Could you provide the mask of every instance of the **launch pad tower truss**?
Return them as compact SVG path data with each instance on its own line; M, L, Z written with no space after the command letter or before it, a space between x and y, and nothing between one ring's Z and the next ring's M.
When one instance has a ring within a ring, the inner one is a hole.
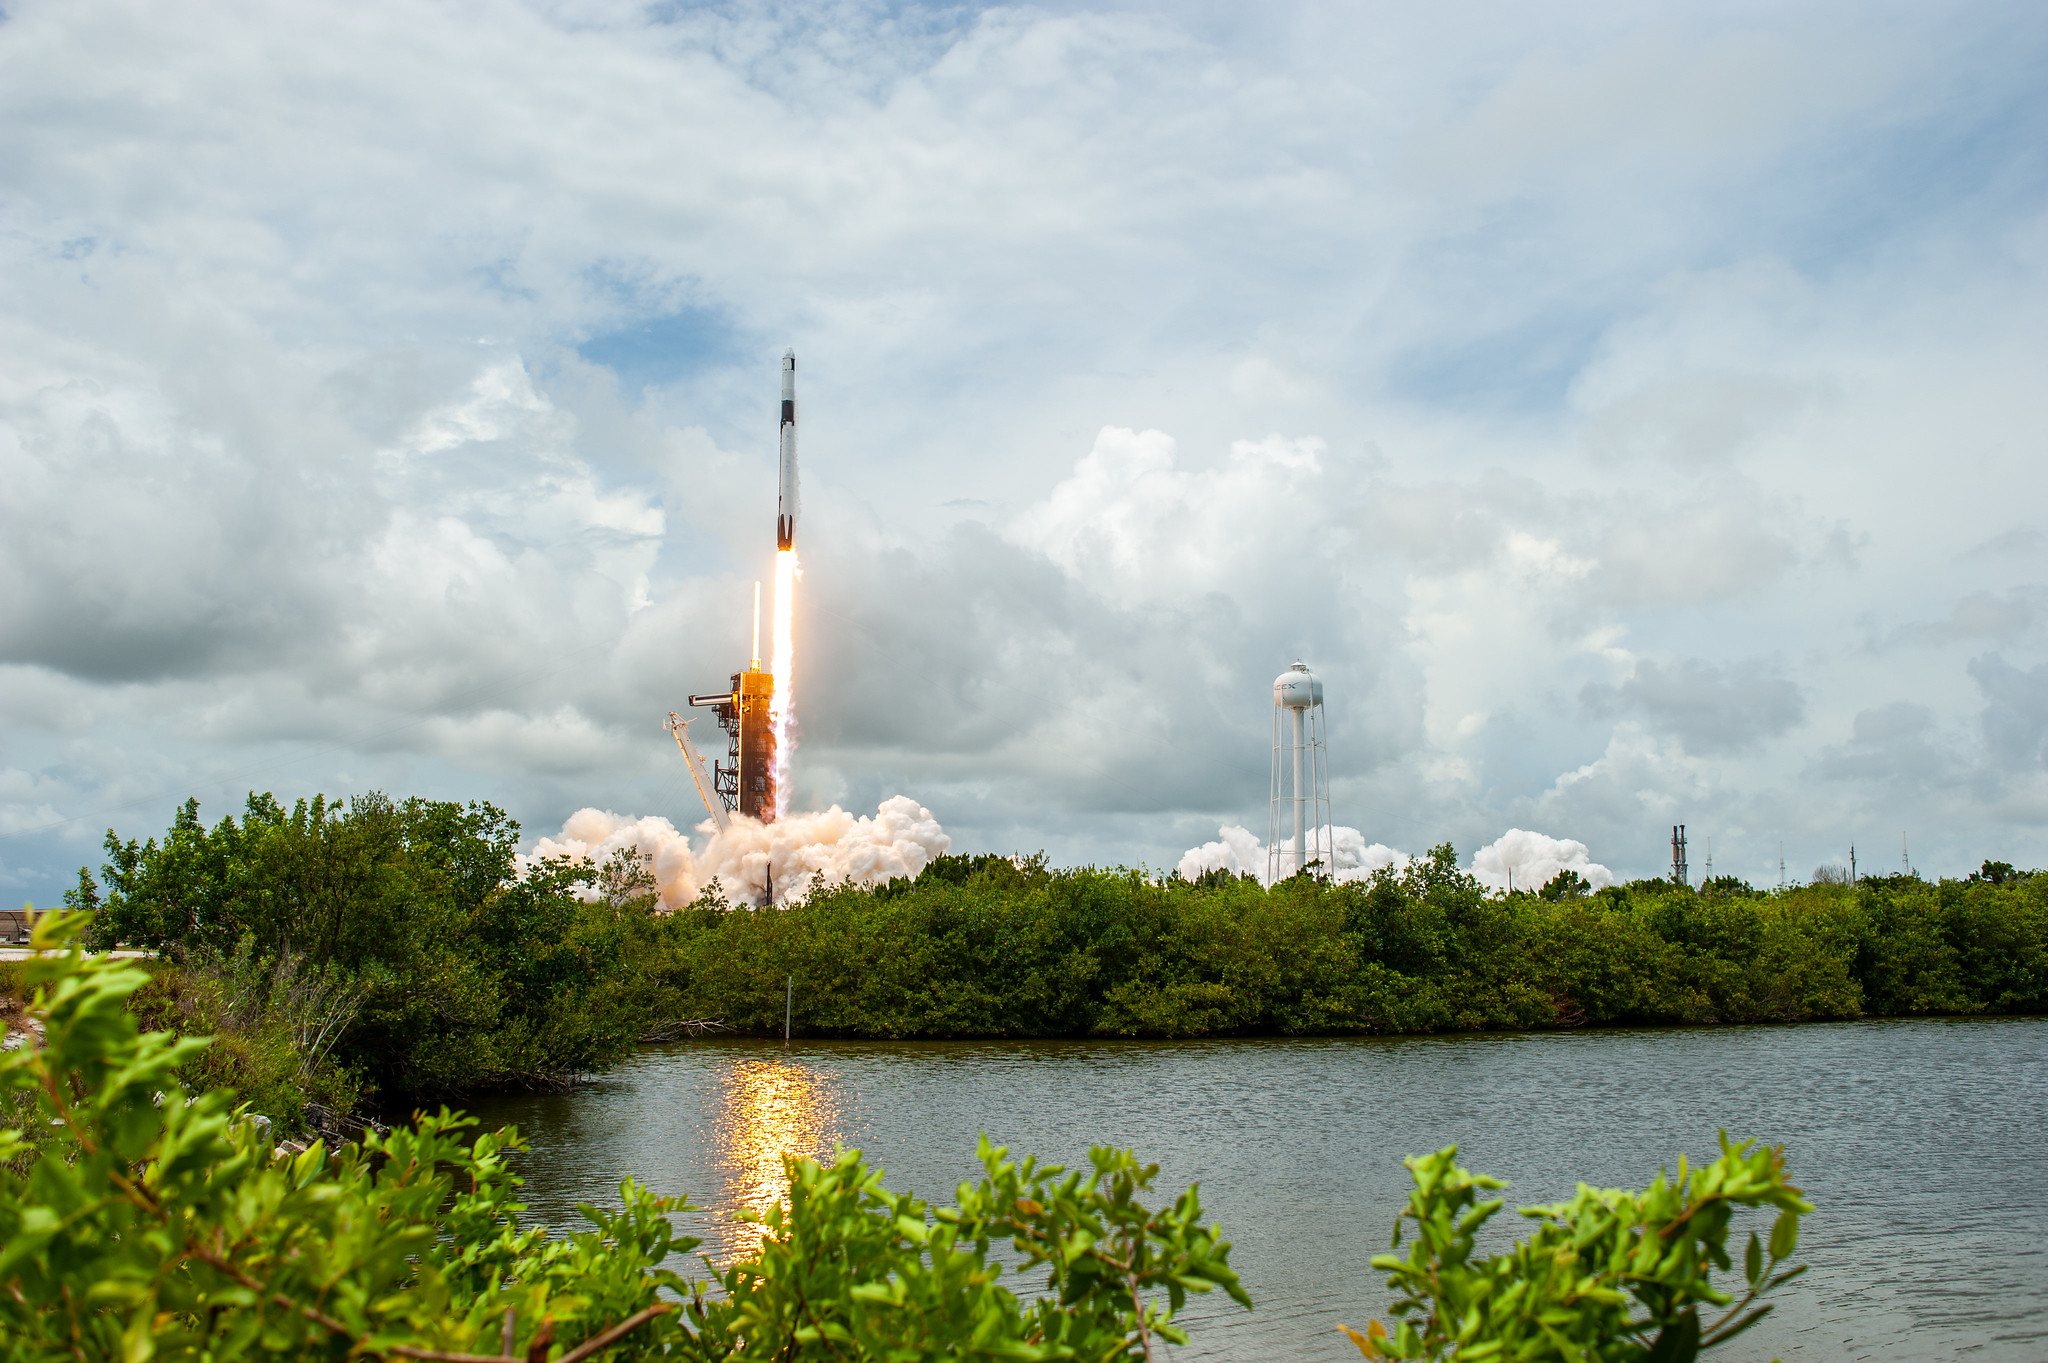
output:
M1274 682L1273 743L1267 843L1267 881L1273 883L1304 870L1319 867L1326 875L1334 865L1322 683L1298 660Z
M738 703L741 674L733 673L730 690L724 693L693 694L688 697L690 707L712 709L715 720L728 737L727 758L722 763L715 759L712 768L712 791L727 813L739 810L740 714Z
M732 675L730 692L689 696L691 707L710 708L729 741L726 761L713 763L712 786L716 797L727 811L742 813L765 822L775 821L776 791L774 771L775 741L769 709L775 679L757 666Z

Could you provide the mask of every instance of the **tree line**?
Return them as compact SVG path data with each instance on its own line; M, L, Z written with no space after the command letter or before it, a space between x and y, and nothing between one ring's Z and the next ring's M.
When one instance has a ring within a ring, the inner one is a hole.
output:
M2048 1010L2048 877L1993 863L1966 879L1895 876L1763 891L1726 876L1696 888L1648 879L1594 891L1567 873L1536 892L1489 893L1441 846L1403 868L1340 884L1307 873L1271 887L1215 873L1195 883L1126 869L1050 868L1042 857L942 856L911 881L822 888L794 906L729 906L713 888L682 912L660 914L645 869L624 855L607 865L515 867L518 826L496 807L369 795L342 802L302 801L288 810L267 794L209 828L188 801L160 840L108 839L101 874L82 872L68 902L93 912L94 942L149 947L160 957L129 1005L149 1027L222 1039L195 1059L194 1081L235 1086L289 1126L310 1103L341 1111L503 1086L555 1084L604 1068L680 1019L713 1019L741 1033L780 1034L788 988L797 1035L851 1038L1181 1037L1775 1022Z
M1402 868L1340 885L1307 873L1271 887L1214 873L1198 884L1125 870L1049 869L1041 859L941 857L912 882L826 889L787 909L732 908L706 900L666 922L654 971L682 1008L758 1032L781 1027L785 977L794 977L796 1029L806 1035L908 1038L1393 1033L1590 1026L1789 1022L1926 1014L2022 1013L2048 1010L2048 877L2011 872L1936 882L1901 876L1763 892L1727 876L1697 888L1649 879L1592 892L1568 872L1538 892L1491 893L1460 868L1446 844Z

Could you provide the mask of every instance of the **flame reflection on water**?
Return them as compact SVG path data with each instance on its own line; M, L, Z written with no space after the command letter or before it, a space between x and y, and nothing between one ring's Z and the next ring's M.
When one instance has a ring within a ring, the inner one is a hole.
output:
M760 1232L755 1226L731 1220L729 1214L741 1211L763 1213L775 1205L787 1205L787 1182L783 1158L829 1158L833 1143L839 1138L840 1098L834 1085L810 1066L779 1058L768 1060L740 1060L726 1067L722 1079L722 1106L716 1129L717 1155L725 1186L715 1233L721 1261L748 1254L758 1245Z

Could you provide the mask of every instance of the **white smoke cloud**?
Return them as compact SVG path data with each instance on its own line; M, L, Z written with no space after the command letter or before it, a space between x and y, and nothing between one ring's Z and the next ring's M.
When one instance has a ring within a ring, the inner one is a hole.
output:
M1361 831L1338 825L1331 830L1334 877L1340 880L1361 879L1380 869L1390 867L1397 871L1403 870L1412 859L1408 854L1380 843L1368 843ZM1282 841L1282 851L1292 851L1293 838Z
M1487 889L1506 890L1510 884L1524 890L1537 890L1562 870L1574 870L1595 890L1615 883L1615 877L1608 867L1591 861L1586 844L1514 828L1475 854L1469 872ZM1249 873L1266 884L1267 848L1252 832L1240 826L1226 825L1219 829L1219 840L1186 851L1178 864L1177 875L1192 882L1208 871L1221 869L1234 875ZM1338 826L1324 830L1332 848L1331 878L1340 882L1364 879L1383 866L1403 871L1413 858L1381 843L1370 843L1358 829ZM1282 852L1292 853L1292 837L1280 843Z
M1177 865L1177 875L1191 881L1212 870L1222 869L1234 875L1248 873L1267 883L1268 848L1252 833L1242 826L1226 825L1219 829L1220 840L1188 850ZM1331 878L1340 881L1363 879L1382 867L1404 868L1412 859L1406 854L1380 843L1370 843L1358 829L1342 826L1326 826L1311 838L1312 845L1328 844L1331 849ZM1295 843L1291 836L1279 844L1281 851L1291 854Z
M1469 872L1489 889L1538 890L1562 870L1573 870L1595 890L1615 883L1615 875L1605 866L1591 861L1588 846L1575 840L1555 838L1515 827L1475 853Z
M622 816L588 807L566 819L560 836L539 838L532 853L518 858L521 870L540 859L565 856L598 865L622 848L635 847L655 878L663 910L674 911L688 905L715 879L729 901L763 906L772 897L779 904L800 899L813 889L835 884L876 885L898 877L915 878L932 859L947 852L952 841L927 809L908 797L896 796L882 801L874 816L853 816L835 804L823 812L789 814L771 824L734 814L725 833L713 833L701 854L666 818ZM713 827L708 819L696 831L710 833Z
M769 825L735 815L727 831L712 838L698 865L705 884L716 878L729 899L766 904L772 883L774 901L786 903L807 894L812 888L845 882L872 886L899 877L915 877L933 858L946 853L952 841L927 809L908 797L896 796L882 801L874 817L850 815L835 804L823 812L786 815Z
M703 886L688 838L667 819L658 816L630 817L586 806L567 818L558 837L540 837L531 853L515 858L521 875L532 863L561 857L600 866L619 850L635 848L655 879L663 908L671 912L693 901ZM597 892L594 886L585 886L584 896L594 898Z
M1193 882L1209 871L1224 870L1232 875L1251 874L1264 881L1267 865L1266 850L1254 834L1241 826L1225 825L1219 829L1220 841L1210 842L1187 851L1178 862L1177 875Z

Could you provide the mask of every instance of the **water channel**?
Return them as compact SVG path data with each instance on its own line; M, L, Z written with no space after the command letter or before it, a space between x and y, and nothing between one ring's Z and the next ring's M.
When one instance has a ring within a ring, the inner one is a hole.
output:
M1458 1142L1465 1165L1510 1179L1509 1207L1562 1200L1578 1182L1638 1187L1680 1154L1711 1155L1717 1128L1786 1145L1790 1173L1817 1205L1801 1241L1810 1276L1785 1288L1777 1314L1725 1352L1729 1359L2048 1359L2048 1018L1890 1021L1805 1026L1352 1039L1263 1039L1178 1042L770 1043L725 1039L646 1048L618 1069L571 1093L510 1096L474 1106L491 1123L515 1122L532 1140L525 1197L539 1221L570 1227L577 1202L613 1202L626 1174L704 1207L682 1219L721 1263L744 1251L755 1232L729 1215L778 1196L781 1153L826 1154L840 1141L885 1167L888 1185L940 1203L977 1170L972 1153L979 1130L1016 1151L1083 1165L1089 1144L1123 1145L1162 1165L1162 1190L1200 1181L1205 1208L1235 1244L1232 1259L1257 1305L1247 1314L1217 1294L1190 1302L1186 1359L1356 1360L1335 1327L1384 1313L1386 1291L1367 1261L1382 1249L1408 1185L1400 1156ZM1502 1213L1502 1245L1521 1219Z

